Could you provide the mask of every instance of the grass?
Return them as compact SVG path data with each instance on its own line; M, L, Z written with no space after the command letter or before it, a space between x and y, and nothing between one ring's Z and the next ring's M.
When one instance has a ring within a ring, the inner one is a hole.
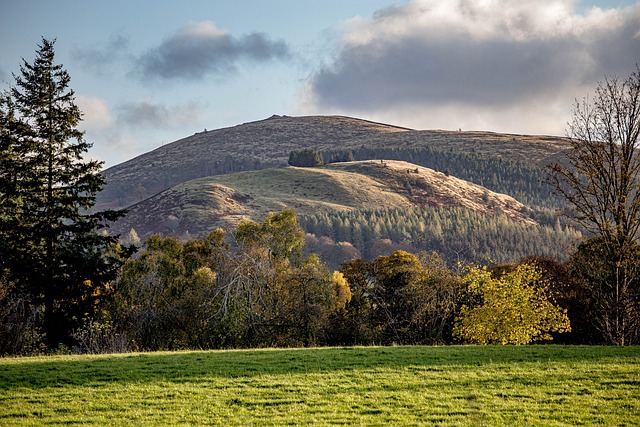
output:
M204 237L217 226L225 228L234 227L243 219L262 221L269 213L291 208L301 215L322 212L335 212L363 208L408 207L416 204L409 201L404 188L392 188L389 182L380 181L375 174L380 167L372 162L364 162L372 164L357 172L346 171L335 165L318 168L300 168L292 167L267 169L206 177L184 182L131 208L128 215L111 228L112 232L124 234L134 227L143 240L162 229L166 218L170 213L181 218L178 235L186 229L192 236ZM407 165L395 173L404 178L407 174ZM410 165L403 162L388 162L392 164Z
M192 236L204 237L218 225L224 228L235 227L243 218L261 222L269 213L291 208L301 215L343 211L425 206L464 207L476 212L491 214L498 210L513 220L536 224L522 214L524 206L509 196L492 192L475 184L402 161L387 160L384 164L378 161L336 163L314 168L291 167L266 169L205 177L183 182L132 207L126 216L111 228L114 233L125 234L134 227L143 240L157 232L167 232L164 223L170 214L180 219L177 235L187 230Z
M389 347L151 353L99 356L62 356L0 359L0 426L74 425L96 426L215 425L226 426L315 425L399 425L450 425L489 426L538 425L561 426L590 425L640 426L640 347L533 346L511 347L451 347Z

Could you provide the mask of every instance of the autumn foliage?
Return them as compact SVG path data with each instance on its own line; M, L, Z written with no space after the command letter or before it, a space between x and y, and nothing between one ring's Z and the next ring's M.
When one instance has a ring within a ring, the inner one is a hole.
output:
M457 317L454 335L463 341L480 344L528 344L532 342L553 340L551 333L569 332L571 329L566 311L556 306L551 299L549 293L549 284L542 277L542 273L533 266L522 264L513 271L506 273L499 277L495 277L485 268L470 268L464 279L468 287L467 302L463 304Z

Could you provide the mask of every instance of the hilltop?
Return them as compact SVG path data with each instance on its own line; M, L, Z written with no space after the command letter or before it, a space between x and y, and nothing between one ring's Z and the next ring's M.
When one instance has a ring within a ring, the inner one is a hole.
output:
M163 146L103 171L108 183L97 198L96 210L108 208L125 208L181 183L197 178L243 171L265 169L286 165L289 154L293 149L310 148L325 152L344 149L361 150L360 161L377 155L375 151L392 149L399 153L427 149L456 153L473 153L478 156L524 162L528 164L543 164L569 147L567 140L559 137L503 134L487 132L473 132L430 130L415 130L348 117L336 116L307 116L301 117L273 116L267 119L221 129L201 132ZM377 158L392 158L381 155Z
M193 135L162 146L154 150L107 169L103 173L107 179L107 185L98 197L96 209L125 207L177 184L196 178L245 170L255 170L286 165L290 150L308 147L323 149L356 145L354 141L362 142L376 136L410 131L404 128L345 117L331 116L290 117L275 115L267 119L215 130L199 132Z

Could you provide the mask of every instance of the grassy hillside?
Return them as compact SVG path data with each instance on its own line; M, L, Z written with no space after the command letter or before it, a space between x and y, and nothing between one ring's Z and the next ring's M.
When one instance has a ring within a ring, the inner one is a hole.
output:
M418 131L353 118L336 116L320 116L298 117L274 116L268 119L228 128L202 132L164 146L106 170L107 185L98 197L96 209L127 207L175 185L195 178L241 171L263 169L286 164L290 151L308 147L327 152L338 149L360 150L364 148L378 150L391 148L403 151L428 148L455 153L471 153L492 158L499 158L536 164L543 164L569 147L565 139L556 137L500 134L485 132Z
M312 147L327 149L364 141L372 137L407 131L403 128L344 117L321 116L303 117L272 116L268 119L210 131L204 131L163 146L106 170L107 185L99 196L96 209L127 206L144 199L172 186L195 178L241 171L261 169L285 165L290 151L297 148Z
M104 426L218 425L222 426L339 425L387 426L392 425L493 426L640 425L640 349L633 347L531 346L513 347L465 347L391 347L232 351L126 354L114 356L70 356L0 359L0 425L15 426L71 425Z
M524 214L525 206L509 196L492 192L485 188L440 172L399 161L361 161L345 163L335 163L315 168L286 167L216 176L192 180L175 186L159 194L130 207L128 215L113 228L113 232L126 233L133 227L143 239L156 232L202 237L219 225L224 228L234 227L242 219L262 220L267 213L289 208L295 209L300 215L369 209L399 208L422 206L456 208L466 208L478 213L489 214L499 211L513 221L525 224L534 224L533 220Z
M125 236L133 228L142 240L157 232L188 238L204 236L216 227L231 229L243 219L261 220L269 213L292 207L297 211L310 238L329 238L334 244L345 241L355 246L356 252L347 247L348 255L368 257L400 248L408 250L438 250L453 259L508 262L525 255L551 256L566 259L580 234L558 220L556 213L563 203L552 191L544 165L562 161L569 145L566 139L548 136L511 135L486 132L418 131L341 116L273 117L265 120L200 133L164 146L105 171L108 186L99 194L96 209L128 207L129 214L109 231ZM333 163L321 168L286 168L289 152L311 147L321 153L326 162L333 158L355 158L359 162ZM333 248L324 239L320 249L337 263L345 257L332 255L346 247ZM420 224L418 218L436 220ZM378 216L372 223L362 218Z

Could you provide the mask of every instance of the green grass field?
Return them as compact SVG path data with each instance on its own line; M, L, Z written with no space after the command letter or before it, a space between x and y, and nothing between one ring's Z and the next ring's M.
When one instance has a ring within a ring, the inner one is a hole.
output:
M585 425L640 426L640 347L533 346L507 347L453 346L449 347L375 347L158 353L97 356L61 356L0 359L0 426L77 425L97 426L214 425L228 426L311 425L407 426L411 425L528 426L534 425L567 426Z

